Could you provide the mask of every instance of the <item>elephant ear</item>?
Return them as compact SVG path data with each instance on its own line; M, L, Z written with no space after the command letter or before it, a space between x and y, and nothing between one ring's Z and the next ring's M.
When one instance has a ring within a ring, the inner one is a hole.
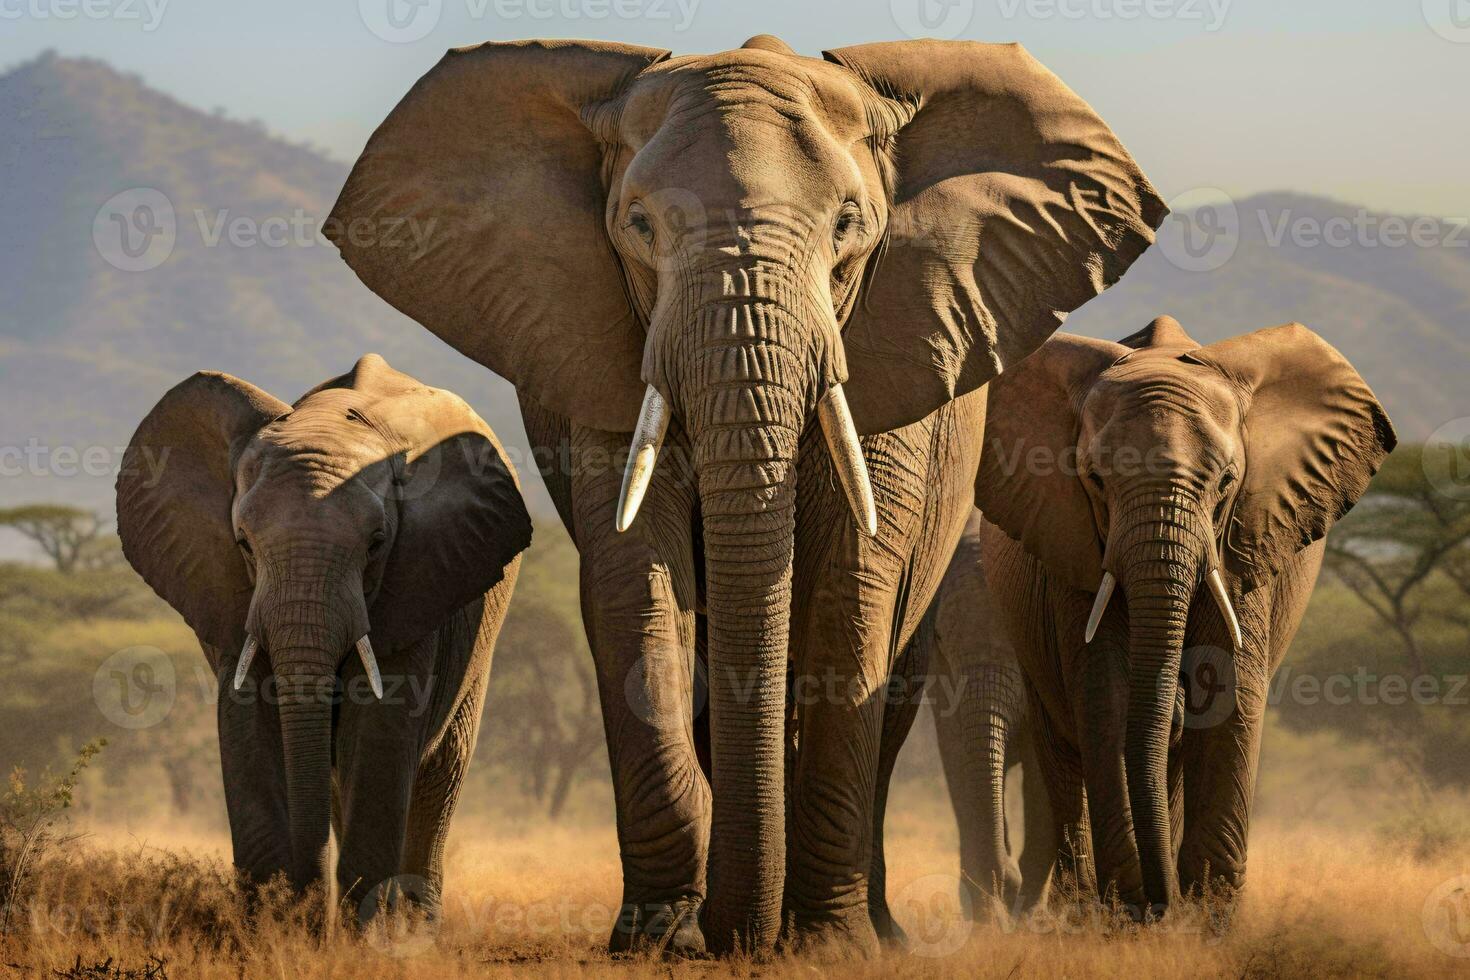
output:
M827 59L849 68L876 93L914 109L912 118L879 153L894 172L887 238L843 333L850 376L846 389L856 427L866 434L916 422L947 401L985 384L1034 350L1061 325L1067 314L1115 282L1150 244L1168 210L1128 153L1094 110L1018 45L921 40L853 46L826 52Z
M457 610L502 581L508 565L531 544L532 524L520 492L517 475L493 432L465 401L450 392L430 387L394 369L378 355L367 355L347 374L322 387L350 388L365 395L366 415L379 430L389 433L397 451L394 491L399 523L377 595L369 614L374 640L381 640L388 651L410 645L440 625Z
M348 178L324 231L365 285L461 352L496 372L548 409L594 427L632 430L645 387L640 378L644 333L627 298L622 272L604 231L603 147L578 117L583 106L613 97L644 68L667 57L668 51L603 42L528 41L486 44L451 51L413 87L373 134Z
M1320 538L1356 503L1396 441L1395 431L1380 402L1346 358L1313 331L1297 322L1222 341L1185 355L1184 359L1216 368L1241 388L1244 411L1246 469L1226 536L1226 567L1253 586L1267 580L1300 550Z
M125 557L151 588L178 612L204 643L225 650L237 650L242 644L251 595L249 572L236 544L232 515L235 463L248 440L265 425L291 411L289 405L248 383L224 373L198 372L171 389L141 422L125 452L116 485L117 528Z
M1076 464L1082 404L1097 377L1130 351L1117 343L1065 334L1052 337L1029 357L993 381L988 390L986 437L976 484L976 501L985 517L1019 543L1053 575L1075 588L1094 592L1102 575L1102 544L1090 502Z

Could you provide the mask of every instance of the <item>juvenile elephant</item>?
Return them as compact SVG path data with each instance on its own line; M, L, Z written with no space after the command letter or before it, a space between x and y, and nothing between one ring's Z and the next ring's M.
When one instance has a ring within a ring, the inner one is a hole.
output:
M944 774L959 829L961 879L966 904L975 917L1026 911L1043 900L1057 850L1043 776L1036 761L1028 698L1014 646L1001 624L987 585L981 554L981 513L973 509L946 574L912 641L915 658L933 678L929 694ZM1019 772L1022 778L1021 806L1024 842L1018 842L1007 813L1007 776Z
M118 530L127 560L194 630L219 682L218 729L235 864L258 883L283 870L298 890L325 880L330 828L338 839L337 883L351 910L370 897L406 892L433 912L439 906L445 836L476 739L493 649L532 530L514 473L493 433L461 398L418 382L371 354L290 405L227 373L198 372L169 391L143 420L128 447L117 489Z
M1042 765L1067 861L1085 883L1112 887L1138 913L1163 911L1174 897L1213 882L1239 889L1245 877L1247 830L1269 680L1287 651L1315 584L1329 527L1353 505L1396 440L1390 421L1370 389L1344 357L1309 329L1294 322L1201 347L1172 318L1162 317L1120 344L1060 334L990 387L992 421L976 489L987 520L981 539L988 580L1028 680Z
M652 939L678 951L766 949L785 920L804 938L875 947L868 892L884 924L873 834L891 765L914 712L884 709L883 690L943 571L971 504L985 411L975 389L1034 349L1070 311L1117 279L1150 242L1166 210L1131 158L1088 106L1017 46L928 41L864 45L801 58L779 40L761 35L734 52L688 57L617 43L558 41L497 42L453 51L413 87L367 143L326 226L345 259L368 286L446 341L513 382L551 494L580 552L583 617L597 666L616 800L624 895L612 948ZM709 667L708 713L693 718L690 706L696 650ZM427 235L427 247L410 252L401 229L411 223ZM825 693L794 699L788 730L787 689Z

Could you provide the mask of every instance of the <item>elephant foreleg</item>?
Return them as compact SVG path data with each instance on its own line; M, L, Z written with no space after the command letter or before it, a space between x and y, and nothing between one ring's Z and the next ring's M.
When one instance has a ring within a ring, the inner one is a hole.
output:
M423 750L426 707L409 691L425 686L402 683L403 676L431 677L437 634L432 634L406 651L396 651L394 673L384 675L385 697L379 702L361 682L360 665L349 665L344 676L344 695L335 732L336 752L337 820L341 828L337 869L339 901L347 913L366 923L383 903L393 907L400 899L423 900L421 883L400 877L413 786Z
M613 528L622 475L621 466L576 465L573 472L574 535L581 556L580 575L583 620L594 659L612 776L623 879L623 903L609 942L613 951L628 950L645 942L670 945L683 954L703 952L704 944L696 916L705 895L711 794L694 747L693 718L695 580L689 530L693 522L692 485L678 473L679 443L671 436L635 523L621 535ZM619 459L628 438L575 427L572 431L573 459Z
M474 749L484 705L485 685L483 680L462 701L438 745L420 767L415 779L409 811L402 863L402 874L406 881L422 882L420 895L416 896L422 908L431 916L438 915L442 908L445 851L449 829Z
M1016 739L1022 779L1024 839L1018 861L1021 880L1018 910L1024 914L1045 902L1057 860L1058 842L1047 791L1034 741L1035 737L1028 724L1022 728Z
M930 649L920 628L896 662L889 686L889 695L883 716L873 810L873 841L868 893L869 916L880 939L902 942L903 930L893 920L886 896L886 863L884 845L884 822L891 779L898 756L916 718L924 693L923 685L930 661Z
M1092 855L1093 833L1082 772L1082 761L1076 750L1059 741L1037 698L1030 699L1032 742L1039 770L1043 776L1050 808L1053 840L1057 843L1055 868L1062 880L1053 879L1053 885L1063 888L1062 899L1068 899L1072 890L1080 897L1089 898L1097 894L1098 883L1095 863Z
M239 692L233 686L238 654L209 651L211 664L215 666L219 688L217 717L222 774L231 835L234 865L256 885L264 885L272 875L289 867L291 858L287 818L286 789L279 717L268 685L273 683L266 659L257 656Z

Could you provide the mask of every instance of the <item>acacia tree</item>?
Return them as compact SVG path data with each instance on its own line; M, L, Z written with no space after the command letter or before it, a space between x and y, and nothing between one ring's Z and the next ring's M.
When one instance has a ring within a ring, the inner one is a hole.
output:
M1425 589L1438 579L1450 582L1470 596L1470 491L1448 480L1450 456L1458 447L1405 445L1392 453L1355 509L1334 528L1327 541L1327 565L1344 585L1395 634L1412 669L1419 674L1425 669L1415 627L1429 610ZM1446 609L1435 607L1435 613L1446 616Z
M104 521L91 511L64 505L34 504L0 510L0 526L9 527L36 543L54 564L57 571L67 574L95 563L94 557L106 552L97 546L104 527Z

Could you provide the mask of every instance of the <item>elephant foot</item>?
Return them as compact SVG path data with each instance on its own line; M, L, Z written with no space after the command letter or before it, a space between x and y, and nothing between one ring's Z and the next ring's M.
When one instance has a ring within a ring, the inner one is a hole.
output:
M861 958L877 958L882 948L877 929L865 906L837 913L831 913L812 918L796 917L793 930L784 945L789 951L817 961L834 961ZM904 933L888 918L895 937L902 937Z
M706 945L699 923L700 900L696 898L682 898L669 902L625 903L621 909L609 940L609 951L614 954L657 952L669 957L684 959L697 959L706 957Z
M870 917L875 931L881 944L901 949L908 948L908 937L906 933L893 917L887 903L870 903Z

